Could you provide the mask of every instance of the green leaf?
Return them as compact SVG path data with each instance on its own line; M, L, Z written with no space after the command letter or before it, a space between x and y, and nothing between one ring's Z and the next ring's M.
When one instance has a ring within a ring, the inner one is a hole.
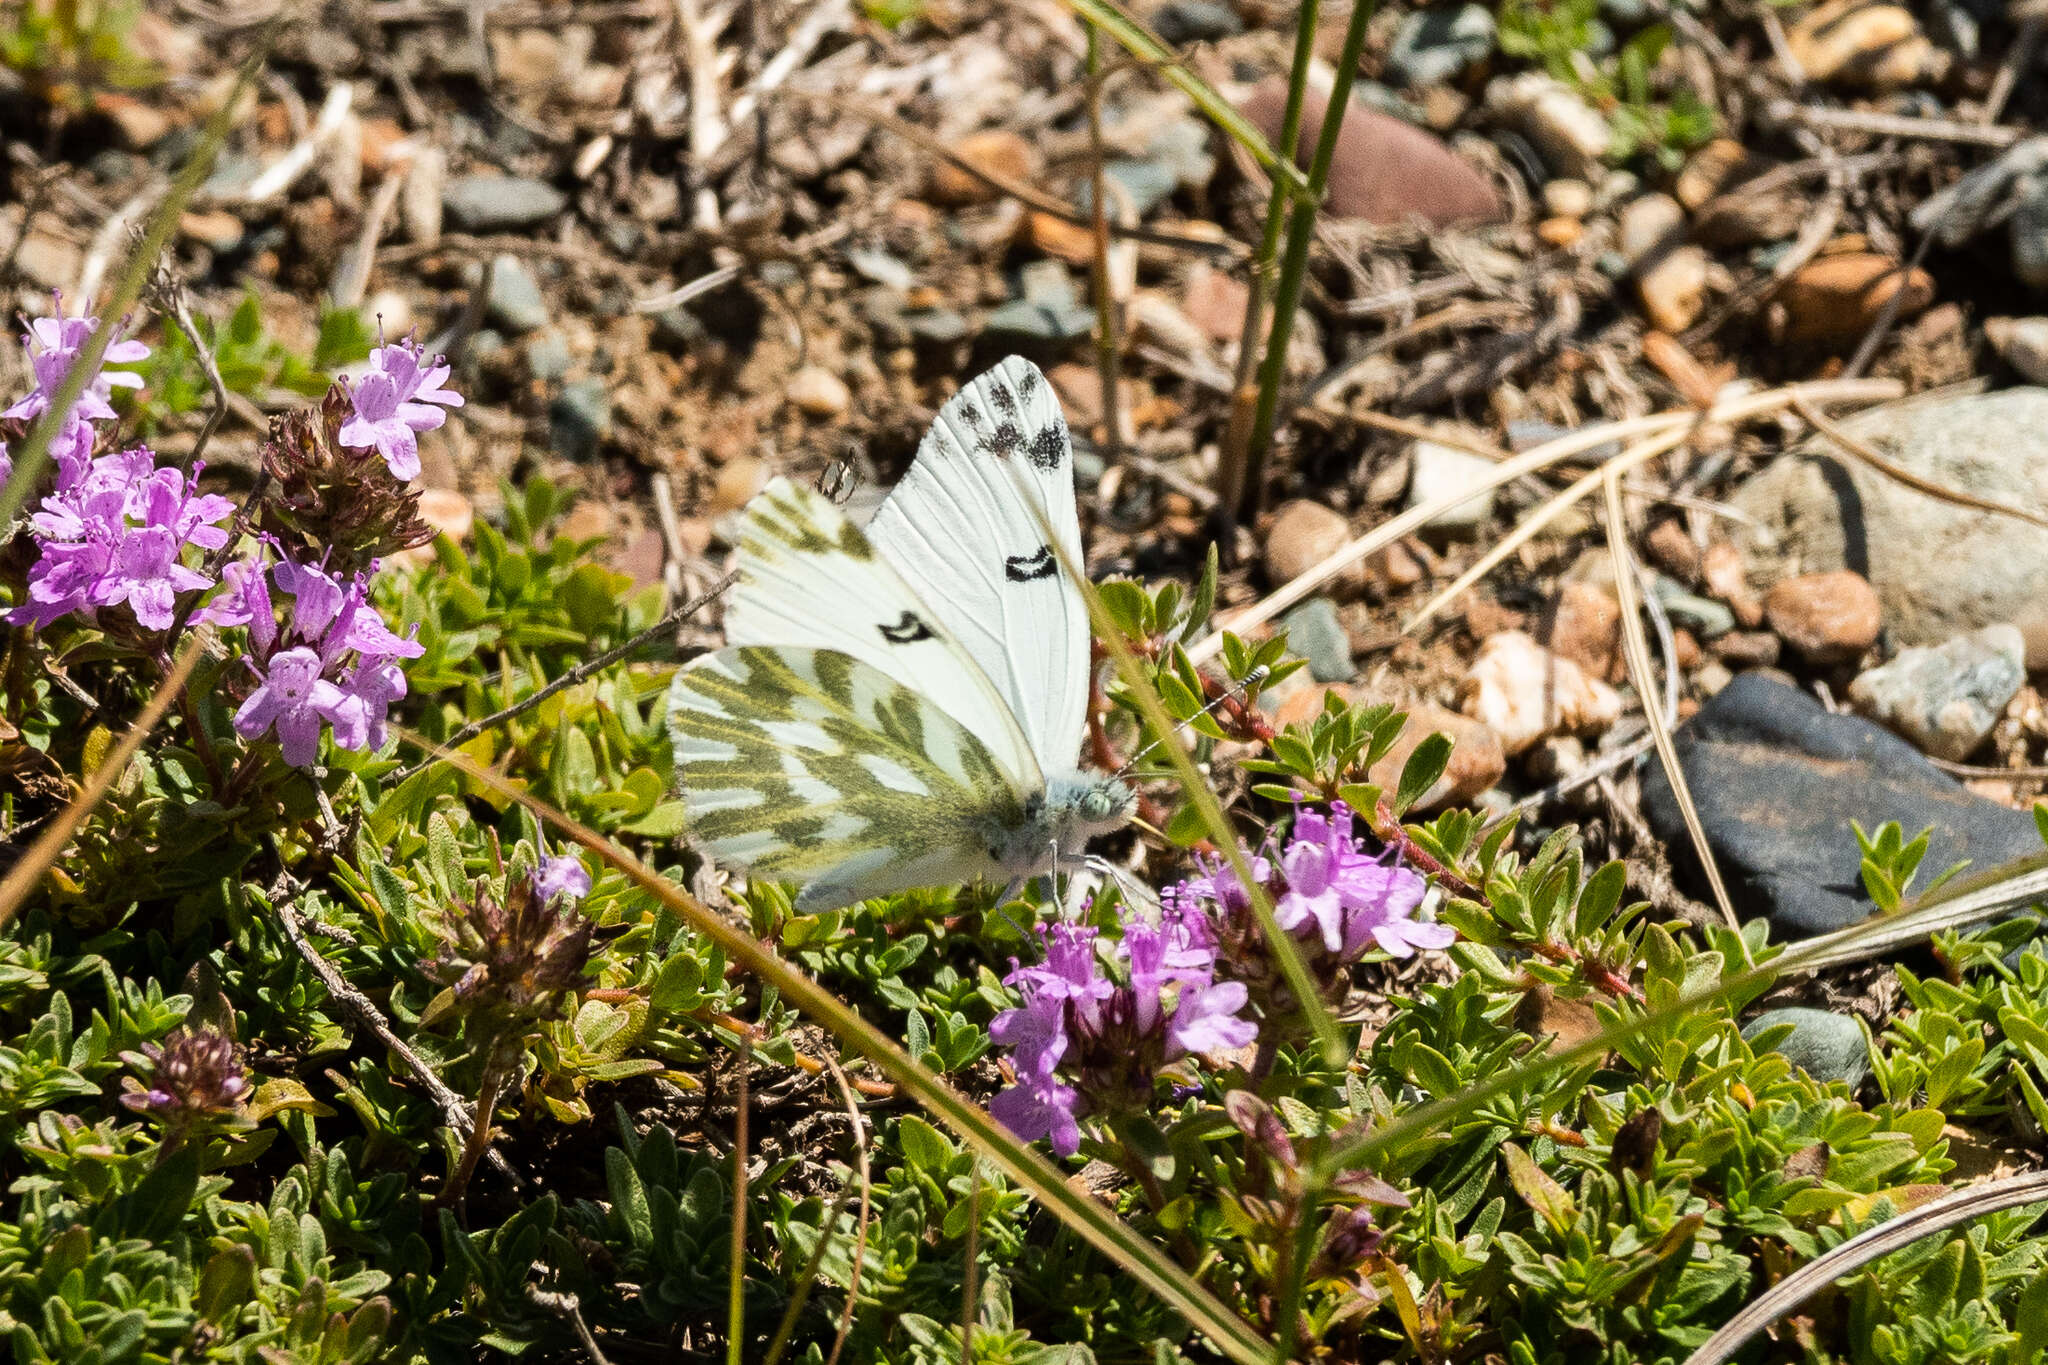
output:
M914 1115L907 1115L898 1121L897 1137L906 1160L912 1168L937 1176L947 1172L958 1153L952 1143L931 1124Z
M1426 737L1410 755L1404 766L1397 785L1394 809L1397 816L1404 813L1432 787L1443 774L1452 751L1452 741L1446 734L1439 732Z
M1569 1193L1519 1146L1513 1143L1502 1143L1501 1150L1511 1185L1530 1207L1549 1224L1554 1231L1562 1233L1573 1221L1574 1205Z
M906 1015L905 1046L913 1060L922 1062L931 1047L929 1029L921 1013L913 1010Z

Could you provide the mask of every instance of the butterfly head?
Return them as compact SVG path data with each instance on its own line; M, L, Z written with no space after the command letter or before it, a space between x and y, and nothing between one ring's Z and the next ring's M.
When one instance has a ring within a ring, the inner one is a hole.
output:
M1113 776L1076 772L1049 779L1044 800L1045 819L1062 850L1078 850L1088 839L1120 828L1136 814L1136 797L1125 784Z

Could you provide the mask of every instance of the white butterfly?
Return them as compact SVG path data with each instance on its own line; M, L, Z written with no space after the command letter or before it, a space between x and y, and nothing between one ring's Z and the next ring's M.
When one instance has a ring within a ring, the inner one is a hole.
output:
M1079 863L1087 840L1129 821L1135 798L1116 778L1077 771L1090 683L1089 626L1081 594L1060 565L1082 563L1068 430L1050 385L1031 362L1012 356L946 402L908 472L863 533L819 493L776 479L745 510L736 583L724 622L729 646L681 670L669 693L669 723L690 831L699 848L725 865L804 884L796 905L811 912L918 886L1026 878Z

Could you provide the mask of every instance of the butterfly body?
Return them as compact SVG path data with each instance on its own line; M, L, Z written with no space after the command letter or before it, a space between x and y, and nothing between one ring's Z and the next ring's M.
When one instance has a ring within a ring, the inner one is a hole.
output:
M814 490L778 478L747 507L739 539L738 578L725 623L729 645L680 671L670 692L670 725L691 837L719 862L802 884L798 908L817 911L917 886L1021 879L1080 862L1086 841L1129 820L1135 799L1117 779L1075 769L1088 699L1088 631L1085 607L1061 564L1080 560L1068 434L1049 386L1030 363L1012 358L970 385L945 406L907 475L864 532Z

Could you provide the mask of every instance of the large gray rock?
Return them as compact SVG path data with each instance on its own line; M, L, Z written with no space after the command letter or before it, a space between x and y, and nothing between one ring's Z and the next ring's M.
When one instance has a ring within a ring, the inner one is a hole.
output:
M2017 519L1948 502L1911 488L1823 445L1780 458L1736 490L1730 501L1759 524L1732 528L1756 585L1763 589L1794 574L1850 569L1867 578L1880 595L1886 627L1895 645L1932 645L2000 621L2018 626L2025 638L2029 668L2048 668L2048 530ZM1943 487L2048 516L2048 388L2022 387L1989 394L1901 403L1858 415L1842 424L1901 466Z

